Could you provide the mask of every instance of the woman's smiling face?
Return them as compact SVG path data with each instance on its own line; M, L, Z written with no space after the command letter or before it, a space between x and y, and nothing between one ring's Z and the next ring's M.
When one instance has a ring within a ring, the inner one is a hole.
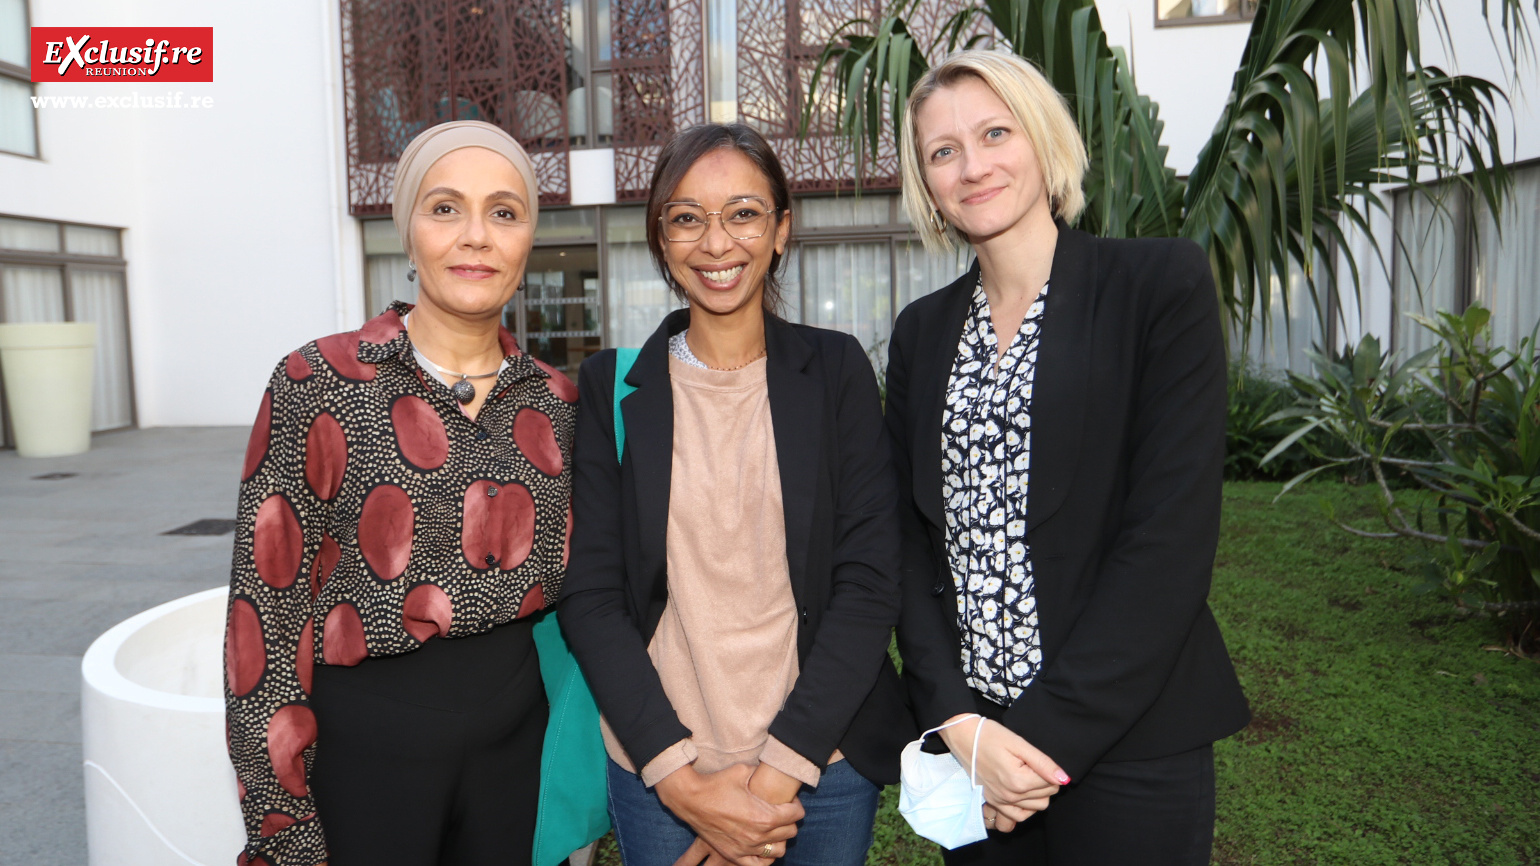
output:
M502 310L520 286L533 240L534 225L529 218L528 194L522 176L505 157L486 148L468 147L452 151L433 164L424 177L411 220L411 255L421 282L420 301L463 315L482 316Z
M945 218L973 243L978 244L1006 233L1022 224L1030 216L1051 220L1049 199L1040 161L1031 141L1004 101L983 80L970 75L936 91L915 112L915 131L925 181L934 202Z
M695 205L690 208L663 207L663 257L675 282L682 287L694 307L719 316L762 306L766 279L774 255L785 252L790 229L790 212L774 212L774 196L769 179L749 157L732 147L719 147L706 153L691 166L669 198L670 205ZM740 239L731 235L752 233L753 210L765 214L764 234L756 238ZM700 229L704 218L704 232L697 240L667 240L669 234L683 235Z

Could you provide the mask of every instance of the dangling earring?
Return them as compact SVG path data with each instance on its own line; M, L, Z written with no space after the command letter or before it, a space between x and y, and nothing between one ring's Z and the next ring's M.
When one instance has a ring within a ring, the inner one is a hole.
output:
M417 277L417 270L414 262L409 262L406 278L410 281L415 282Z
M930 218L931 226L938 234L944 234L948 227L946 220L939 210L939 208L933 208Z

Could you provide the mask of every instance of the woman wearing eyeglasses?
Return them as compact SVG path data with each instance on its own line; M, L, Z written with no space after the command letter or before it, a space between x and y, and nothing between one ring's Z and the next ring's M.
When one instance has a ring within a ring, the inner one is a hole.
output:
M620 853L627 866L715 863L859 864L864 862L881 784L896 782L908 716L886 649L899 611L895 494L875 377L861 346L849 335L787 323L778 316L778 270L790 236L789 187L766 140L747 126L711 124L682 132L661 152L647 209L649 248L664 280L689 307L668 315L621 378L634 389L614 416L617 352L600 352L583 366L574 476L574 524L562 624L604 717L612 814ZM617 427L624 423L623 457L617 462Z

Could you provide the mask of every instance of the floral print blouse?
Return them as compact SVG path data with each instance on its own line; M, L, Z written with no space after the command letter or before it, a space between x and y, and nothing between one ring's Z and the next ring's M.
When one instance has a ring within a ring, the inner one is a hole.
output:
M1042 322L1048 287L1043 288L1002 357L998 355L998 343L981 280L975 291L945 392L942 432L942 491L946 520L945 543L957 597L962 667L968 685L1000 705L1009 706L1036 677L1042 662L1032 563L1026 532L1030 468L1032 391Z
M279 363L261 402L241 473L225 653L228 739L249 840L239 862L272 866L312 866L328 857L321 820L317 817L307 783L316 748L316 721L307 703L315 664L354 666L364 659L408 653L434 637L455 638L477 634L553 605L560 592L570 539L570 472L577 389L564 375L521 351L507 330L499 330L506 363L477 417L468 417L443 384L417 364L402 318L412 307L398 303L357 331L325 337L296 350Z

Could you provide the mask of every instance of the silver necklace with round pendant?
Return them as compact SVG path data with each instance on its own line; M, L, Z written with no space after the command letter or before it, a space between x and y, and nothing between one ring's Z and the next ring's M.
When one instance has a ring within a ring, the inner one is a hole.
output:
M439 374L459 377L459 379L450 386L450 391L453 397L462 405L467 404L475 398L476 390L471 380L488 378L496 376L497 372L473 375L445 369L429 361Z

